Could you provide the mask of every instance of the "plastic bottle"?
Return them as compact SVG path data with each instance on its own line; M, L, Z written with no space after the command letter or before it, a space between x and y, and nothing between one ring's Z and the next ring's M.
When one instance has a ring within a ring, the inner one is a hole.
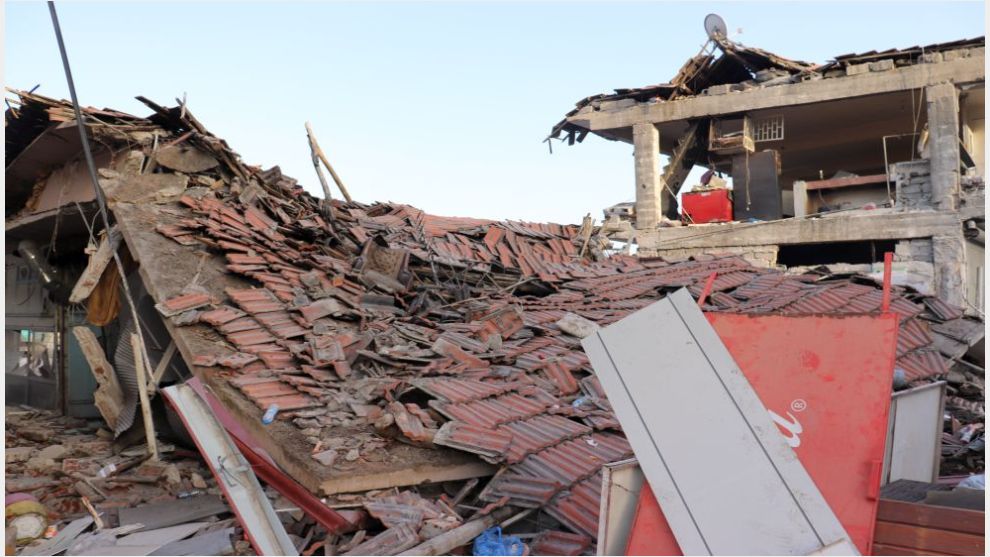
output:
M262 418L262 424L268 425L272 423L275 419L277 415L279 408L277 404L271 404L267 409Z

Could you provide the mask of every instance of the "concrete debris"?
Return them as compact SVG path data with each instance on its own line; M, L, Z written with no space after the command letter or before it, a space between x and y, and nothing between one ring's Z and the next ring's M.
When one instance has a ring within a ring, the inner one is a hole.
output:
M94 551L115 547L116 535L100 537L97 545L82 545L82 534L93 525L93 519L83 502L87 499L109 527L125 526L131 534L151 518L164 526L177 525L203 518L228 515L230 510L216 497L220 490L204 462L195 453L174 450L164 453L170 462L144 462L144 450L137 458L115 453L112 444L96 435L101 425L95 422L58 416L48 412L7 407L5 417L7 524L16 527L23 555L49 555L64 551L75 543ZM41 539L50 517L54 528L54 538ZM213 506L191 505L206 498L216 502ZM183 509L175 514L166 512L172 506ZM43 436L34 435L40 428L48 433ZM197 489L203 496L188 496Z

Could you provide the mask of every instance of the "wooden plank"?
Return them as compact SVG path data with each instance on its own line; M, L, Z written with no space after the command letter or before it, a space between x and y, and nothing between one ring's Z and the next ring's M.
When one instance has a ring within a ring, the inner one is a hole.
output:
M984 536L916 526L905 524L880 521L877 523L874 537L875 543L895 545L955 555L983 555L985 551L985 540Z
M219 514L229 512L229 507L219 496L207 495L128 508L120 508L119 513L119 525L141 524L142 528L138 531L158 529L202 519Z
M174 340L170 340L169 344L156 367L152 375L149 389L154 390L157 386L165 372L169 367L170 362L176 352L176 345Z
M102 239L96 252L91 255L85 269L72 290L69 299L70 303L79 303L85 300L92 292L98 283L104 271L113 259L113 255L120 244L121 236L116 228L112 228L109 236Z
M137 334L131 333L130 339L133 350L138 391L144 426L149 454L153 460L158 460L159 456L158 452L155 427L153 421L147 384L147 377L145 369L145 360L140 340Z
M686 289L681 290L585 338L582 343L609 398L683 553L692 554L809 554L835 542L850 539L817 488L780 433L747 380ZM683 423L693 423L693 428L683 429ZM695 427L706 432L698 436Z
M812 181L805 181L807 191L839 188L872 184L883 183L887 182L887 175L883 174L858 176Z
M877 521L894 522L985 536L985 513L972 510L945 507L900 501L881 499L878 509L877 516Z
M873 547L872 554L878 556L919 556L942 555L947 555L938 552L928 551L887 544L874 544Z
M98 410L112 430L116 427L117 420L123 405L124 397L115 372L99 342L92 330L85 326L74 326L72 331L79 344L92 373L98 384L98 388L94 392L94 403Z

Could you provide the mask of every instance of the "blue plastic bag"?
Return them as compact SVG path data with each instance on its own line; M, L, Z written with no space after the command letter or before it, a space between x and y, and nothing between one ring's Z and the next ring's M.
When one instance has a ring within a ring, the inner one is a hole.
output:
M473 546L473 555L478 556L522 556L525 552L526 548L521 539L515 536L503 536L500 527L495 526L486 530L475 539Z

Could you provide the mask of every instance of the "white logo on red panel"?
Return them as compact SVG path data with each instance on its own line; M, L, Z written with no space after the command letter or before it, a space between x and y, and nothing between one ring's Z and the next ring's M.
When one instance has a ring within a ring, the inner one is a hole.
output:
M790 447L795 448L801 445L801 440L799 436L803 431L803 427L795 416L789 412L786 412L787 418L781 416L771 410L768 410L771 417L781 431ZM791 408L797 411L803 411L807 406L806 403L798 410L795 407L795 403L799 401L803 403L805 402L799 399L791 403Z

